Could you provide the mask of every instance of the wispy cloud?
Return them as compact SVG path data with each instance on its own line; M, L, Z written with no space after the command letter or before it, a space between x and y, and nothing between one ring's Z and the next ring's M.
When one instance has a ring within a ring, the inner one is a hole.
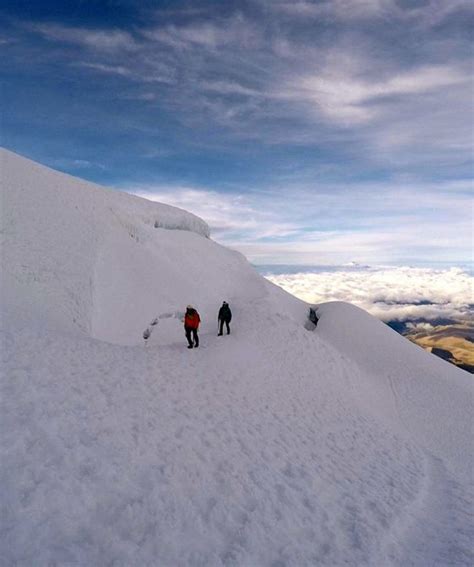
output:
M265 3L270 9L292 17L303 18L321 18L332 19L336 18L344 21L349 20L366 19L384 15L393 11L394 3L390 0L329 0L318 2L306 0L296 0L293 2L286 0L270 2Z
M295 78L291 83L291 90L282 95L294 100L313 104L315 112L320 112L328 118L342 124L363 123L371 121L384 113L384 101L393 106L393 97L405 97L434 92L461 84L470 87L470 78L464 71L448 66L423 66L410 70L395 73L384 78L379 77L363 79L358 76L367 69L361 69L360 62L351 58L343 66L327 67L314 74Z
M115 166L113 180L96 175L95 180L120 186L194 211L211 224L215 238L244 252L254 261L305 263L358 261L367 262L415 262L427 258L457 261L471 257L471 222L468 179L472 172L472 80L470 72L472 45L468 21L472 6L467 0L408 2L392 0L249 1L238 5L223 3L195 7L179 2L170 9L157 10L146 7L126 10L119 18L74 26L69 21L16 22L20 40L4 47L23 77L36 75L30 89L49 90L37 107L12 96L20 131L26 119L41 122L54 138L50 122L82 124L87 119L92 128L69 128L63 138L96 148L99 162ZM87 94L75 88L73 105L69 86L87 82ZM43 148L44 133L36 129L38 138L37 146ZM89 148L77 155L90 157ZM29 92L20 80L21 93Z
M163 202L190 211L204 219L210 226L215 238L225 241L242 238L247 239L258 240L272 237L275 238L287 236L299 230L296 225L282 220L274 211L261 209L253 199L243 194L222 194L217 192L189 187L166 187L156 188L128 190L141 197L158 202Z
M31 28L47 39L67 43L74 44L109 54L119 52L136 50L138 46L131 34L125 31L117 30L90 29L67 26L56 24L35 24Z
M471 108L472 81L469 77L469 42L458 39L452 58L435 34L425 33L424 58L413 55L410 43L396 52L385 45L381 34L360 34L349 28L337 28L337 20L382 18L381 27L391 21L401 44L405 44L404 27L414 26L416 21L432 21L431 12L435 9L438 23L468 8L466 2L457 0L448 8L437 0L415 7L403 7L391 0L335 0L330 2L259 2L268 21L237 12L224 16L189 13L184 20L162 15L160 24L135 25L133 30L75 28L58 24L36 24L32 28L50 41L74 44L85 51L74 62L83 68L143 84L156 83L153 101L170 111L186 127L221 130L219 136L255 140L268 144L311 144L318 148L352 145L351 151L368 163L386 161L388 151L393 165L413 162L414 149L423 144L425 162L438 156L457 167L470 151L471 137L464 117ZM323 41L307 27L305 19L283 24L280 18L298 15L315 18L319 27L327 20L335 29L336 41Z
M385 20L390 21L395 25L400 22L414 22L421 27L438 25L451 15L461 10L472 11L472 3L467 0L452 0L448 2L441 0L429 0L422 2L401 3L394 0L297 0L293 1L285 0L260 0L265 7L269 10L289 17L301 19L321 19L325 21L350 22Z
M78 170L76 171L91 169L100 169L102 170L106 168L103 164L84 159L70 158L59 158L49 161L48 164L49 166L55 168L67 170Z
M130 66L122 65L111 65L100 63L96 63L85 61L74 63L75 66L90 69L98 72L130 79L139 83L155 83L170 84L174 83L174 73L165 65L155 65L147 70L143 69L134 69ZM143 100L156 100L157 95L149 92L138 96L137 98Z
M457 182L453 185L446 183L442 192L435 186L420 187L401 182L397 184L361 184L357 186L324 186L312 185L304 189L287 187L248 192L219 192L190 187L149 186L127 190L143 197L181 207L202 217L210 226L214 238L241 251L252 261L259 263L343 263L351 261L399 263L416 261L417 257L431 257L441 261L460 261L468 256L471 249L470 235L473 220L470 205L469 184ZM413 209L413 191L419 191L416 210Z
M240 49L245 49L249 50L260 46L262 37L261 33L258 27L240 14L220 19L216 21L202 21L178 26L173 24L143 30L142 35L147 38L180 50L201 48L213 50L219 48L236 46Z
M136 75L128 68L124 66L120 65L109 65L100 63L78 62L77 65L104 73L118 75L123 77L127 77L132 78Z

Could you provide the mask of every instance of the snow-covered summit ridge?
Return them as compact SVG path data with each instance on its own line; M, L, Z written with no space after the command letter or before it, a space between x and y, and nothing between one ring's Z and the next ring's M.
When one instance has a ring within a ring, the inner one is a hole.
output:
M319 324L313 333L304 328L308 306L260 277L242 256L190 230L165 230L143 220L143 203L38 166L8 153L2 173L2 317L0 333L3 366L1 472L2 524L0 554L7 565L144 565L300 567L304 565L339 566L472 565L473 526L471 517L473 383L470 375L423 351L360 309L345 303L329 303L318 306ZM202 318L200 349L187 351L181 321L164 315L181 311L189 302L198 308ZM233 309L232 335L217 338L217 310L224 299ZM152 318L162 316L146 348L141 333Z
M210 229L207 223L196 215L177 207L149 200L126 193L106 188L95 184L55 170L0 147L0 156L2 191L7 189L13 198L31 199L36 192L39 198L46 197L45 192L60 199L61 191L68 192L61 200L61 205L72 206L85 205L89 207L88 213L95 211L98 217L107 208L119 217L123 215L127 217L122 219L123 224L133 229L133 223L140 223L157 228L191 231L206 237L210 237ZM22 206L27 206L26 201Z
M142 296L141 305L153 308L157 290L173 269L173 249L165 244L174 242L174 248L185 247L187 241L209 240L209 227L203 220L186 211L101 187L53 170L1 148L0 153L1 174L0 179L1 210L2 278L3 316L26 322L37 322L65 330L80 330L87 334L114 341L125 342L123 326L130 322L127 311L133 312L131 333L138 332L133 323L141 326L149 315L136 308L137 297ZM190 278L195 276L189 267ZM115 314L120 324L115 324Z

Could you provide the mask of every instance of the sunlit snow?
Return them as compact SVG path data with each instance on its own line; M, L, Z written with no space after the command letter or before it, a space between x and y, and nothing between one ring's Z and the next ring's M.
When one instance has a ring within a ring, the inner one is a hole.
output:
M2 151L2 379L1 438L1 554L4 565L302 566L307 565L472 565L472 470L473 377L420 349L359 308L340 302L318 305L319 324L314 331L305 326L308 306L258 275L242 256L213 242L203 221L186 212L94 186ZM200 349L187 350L180 317L166 316L183 310L189 302L199 310L202 320ZM217 337L217 310L225 299L234 311L230 336ZM141 333L155 317L160 320L146 346Z

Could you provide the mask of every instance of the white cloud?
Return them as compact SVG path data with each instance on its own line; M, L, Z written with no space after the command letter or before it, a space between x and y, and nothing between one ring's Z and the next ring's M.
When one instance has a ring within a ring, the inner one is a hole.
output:
M437 328L429 323L424 322L410 323L412 322L408 323L407 324L407 328L413 331L417 332L422 331L428 333L430 333Z
M238 243L239 238L257 240L264 238L287 236L297 229L296 225L284 221L273 212L259 207L249 196L235 193L223 193L190 187L156 187L152 189L130 189L129 192L150 200L169 204L192 212L205 220L211 228L213 236L219 240L227 242L236 238Z
M179 50L186 50L200 48L214 50L222 47L235 46L247 48L256 48L260 43L260 32L257 26L237 13L236 15L216 21L201 21L179 26L172 24L156 27L152 29L143 30L143 36L149 39Z
M76 44L99 51L110 52L133 50L137 49L137 45L130 33L120 30L114 30L92 29L71 27L57 24L38 24L33 26L33 29L45 37L50 40Z
M313 72L289 76L279 92L275 92L275 96L312 105L315 113L321 112L325 117L338 123L349 125L369 122L386 113L384 101L393 107L394 97L398 97L398 104L402 103L401 97L407 97L411 95L424 95L435 92L439 97L439 91L458 85L463 85L470 90L471 82L469 74L463 69L453 65L423 65L407 70L394 69L391 73L366 76L373 63L369 57L339 49L327 51L320 68Z
M393 12L394 0L329 0L316 2L308 0L299 0L291 1L285 0L275 2L271 0L267 5L276 12L280 12L289 16L300 18L314 18L335 19L343 21L365 19L381 16Z
M89 68L98 71L109 74L113 74L118 75L124 77L128 77L133 78L134 74L131 70L126 67L122 65L112 65L97 63L81 62L76 64L79 66Z
M84 61L73 64L74 66L88 68L98 72L118 76L142 83L159 83L170 84L174 82L174 73L165 65L155 64L153 68L146 69L139 69L129 66L121 64L114 65ZM156 94L148 92L145 98L142 95L141 100L156 100Z
M254 263L267 264L284 262L294 264L342 264L347 262L400 264L406 262L417 263L435 258L439 261L459 263L469 261L472 251L471 235L473 221L469 183L418 185L410 181L390 184L329 185L311 184L297 187L283 184L275 189L219 192L195 187L144 186L132 188L128 187L127 191L149 199L167 203L190 211L201 217L210 225L213 238L240 251Z
M55 24L27 25L53 42L74 44L76 50L51 48L50 56L62 58L77 72L78 66L93 77L94 84L114 76L112 97L127 101L120 126L131 124L147 136L159 135L161 145L168 133L185 153L196 140L206 160L212 146L249 161L249 149L255 149L255 164L267 167L276 145L289 148L280 165L276 150L269 176L276 182L265 198L251 188L244 206L233 207L239 221L232 226L232 214L225 208L226 221L200 204L202 198L193 193L183 202L215 222L220 239L244 249L251 257L269 260L284 252L293 261L348 260L351 241L360 243L361 261L399 261L403 253L402 244L442 253L444 259L458 248L465 257L467 247L456 234L468 235L467 200L456 195L448 198L441 184L433 189L413 182L406 188L390 181L368 187L355 186L350 179L368 176L395 179L395 174L419 172L418 179L466 176L472 151L472 96L468 59L470 43L452 22L440 39L435 31L421 31L420 40L413 40L422 20L427 28L452 17L458 22L468 4L464 0L415 2L410 8L392 0L356 0L264 2L257 0L250 13L215 9L166 19L166 10L127 30L74 28ZM279 242L265 243L251 231L250 222L266 228L263 234L296 235L285 247ZM307 179L349 179L347 187L311 185ZM381 17L381 21L354 28L341 19ZM177 199L176 190L163 188L167 199ZM394 17L389 40L383 37ZM302 146L301 159L296 156L296 146ZM244 167L240 178L250 179ZM234 199L235 195L226 193L223 199ZM297 162L291 170L289 160Z
M455 268L440 270L436 269L405 267L380 267L378 268L344 269L307 273L268 275L268 279L294 295L310 303L321 303L329 301L344 301L352 303L364 309L384 321L401 321L421 319L434 321L438 319L468 320L472 319L472 297L474 278L461 268Z
M428 29L454 14L458 19L469 4L463 0L454 0L448 3L436 0L403 7L393 0L354 0L262 2L256 1L269 21L237 11L224 17L209 11L205 17L192 10L185 19L168 22L165 11L160 13L158 26L152 18L147 26L134 28L133 34L122 30L76 28L55 24L37 24L30 27L52 41L67 42L86 49L78 59L84 68L132 81L152 84L155 105L167 108L175 118L187 127L219 130L234 139L260 140L267 144L309 144L320 147L337 144L350 145L354 154L365 162L402 167L419 161L423 164L447 160L455 170L471 156L472 137L470 125L464 118L472 108L472 86L465 38L444 43ZM423 35L423 57L411 45L397 51L378 34L358 33L342 24L341 20L368 19L378 17L385 26L393 19L396 35L403 44L406 29L412 29ZM325 33L309 35L305 26L313 17L319 26L328 20L335 25L336 41L321 41ZM419 30L420 22L429 30Z
M244 86L234 81L210 81L205 83L203 88L208 91L213 92L224 95L231 94L231 95L256 96L262 96L258 90Z
M411 2L404 5L394 0L282 0L270 0L262 3L270 10L294 18L346 22L380 19L393 22L393 25L400 25L400 22L412 22L421 27L432 27L437 25L454 13L460 10L472 10L472 2L468 0L427 0L423 2Z
M105 170L105 166L102 164L95 161L91 161L83 159L69 158L60 158L58 159L53 159L48 161L48 165L56 168L78 170L94 168L98 169Z

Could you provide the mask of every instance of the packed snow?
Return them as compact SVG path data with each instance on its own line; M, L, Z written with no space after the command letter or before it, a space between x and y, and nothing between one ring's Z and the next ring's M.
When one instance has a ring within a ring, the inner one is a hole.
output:
M318 305L318 327L307 325L308 306L259 276L240 254L211 241L207 224L187 212L104 189L53 171L2 149L1 238L2 263L1 554L4 565L243 566L365 565L380 566L473 565L473 383L470 375L423 351L357 307L339 302ZM180 316L188 303L196 307L202 318L200 349L187 350ZM225 299L233 310L230 336L217 337L217 311ZM146 344L142 333L154 318L159 320Z

